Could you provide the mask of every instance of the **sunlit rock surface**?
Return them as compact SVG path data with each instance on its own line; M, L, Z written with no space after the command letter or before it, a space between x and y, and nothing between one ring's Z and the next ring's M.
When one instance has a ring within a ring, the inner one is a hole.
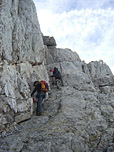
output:
M40 29L34 4L31 0L11 0L5 1L7 0L2 0L0 4L0 87L0 95L1 93L0 100L0 129L2 132L2 129L11 123L16 122L22 121L31 117L33 104L32 100L30 96L32 89L33 83L35 80L39 80L43 79L48 80L47 73L44 64L44 59L45 51L42 36Z
M2 132L0 138L0 150L4 152L8 151L13 152L87 152L101 152L105 151L107 152L114 151L114 77L109 67L102 61L93 61L88 64L81 60L77 53L73 52L69 49L56 48L55 38L46 36L42 38L39 25L36 16L34 5L31 0L11 0L0 9L2 16L1 14L2 21L0 25L7 29L1 32L0 39L1 44L2 47L0 51L1 55L0 72L0 84L1 86L0 91L2 95L0 99L0 128ZM40 79L48 80L48 75L51 76L50 69L56 67L61 71L63 86L60 85L60 90L51 85L51 78L50 81L50 89L48 99L45 99L43 103L43 112L42 116L38 116L32 115L33 107L33 103L30 95L34 81ZM11 28L14 32L12 36ZM4 31L9 31L9 35ZM3 0L3 4L7 1ZM23 121L27 119L30 120ZM19 25L16 23L19 22Z

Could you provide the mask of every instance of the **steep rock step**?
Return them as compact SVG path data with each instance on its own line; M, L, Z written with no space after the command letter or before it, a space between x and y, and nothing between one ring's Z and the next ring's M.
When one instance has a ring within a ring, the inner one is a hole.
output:
M60 110L61 103L61 99L62 93L61 89L57 89L56 87L54 88L53 88L50 90L48 100L46 100L43 104L44 114L45 112L47 116L48 115L50 117L51 117L55 116L58 112L59 108Z
M5 138L0 140L1 150L3 152L9 151L14 152L14 151L19 152L32 152L30 151L39 152L73 152L82 151L88 152L103 151L103 148L107 148L99 146L110 137L107 136L112 135L113 128L110 127L110 133L108 133L106 122L100 113L100 110L93 92L82 92L70 87L63 87L61 91L54 89L50 90L49 95L49 99L44 102L44 107L45 107L43 116L34 116L29 120L18 125L17 126L17 131L11 135ZM84 99L86 95L86 100ZM59 107L58 105L59 102Z
M55 90L51 90L49 97L49 100L46 101L46 103L44 103L44 108L45 106L44 112L42 116L34 116L29 120L16 125L16 128L11 132L8 133L6 137L0 139L0 148L1 152L11 151L12 152L19 151L17 152L26 151L36 151L36 146L37 148L37 150L42 151L41 145L47 149L49 149L48 144L49 141L46 142L46 139L48 139L52 142L51 139L49 139L51 136L54 136L53 140L60 131L62 133L58 127L61 123L62 122L58 120L60 119L54 121L55 117L56 114L57 116L57 112L59 105L59 100L58 99L61 94L61 91L59 90L53 89ZM46 105L47 103L47 107L46 109ZM54 95L51 95L52 94Z

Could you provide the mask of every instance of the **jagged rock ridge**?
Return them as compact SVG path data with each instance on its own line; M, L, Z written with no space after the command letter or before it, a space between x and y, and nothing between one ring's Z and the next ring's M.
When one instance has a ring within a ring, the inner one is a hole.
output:
M23 59L21 57L21 52L18 56L18 60L14 58L16 62L15 65L12 59L11 61L5 56L1 61L1 85L6 87L2 87L1 92L6 95L10 95L11 97L24 98L28 98L31 91L31 81L38 79L43 79L48 80L48 71L55 66L58 67L61 72L64 86L59 91L55 88L50 88L49 97L43 104L44 114L40 117L33 116L30 120L15 126L16 128L8 132L8 136L0 140L0 147L3 152L10 151L18 151L61 152L75 152L79 151L83 152L86 151L97 152L113 150L114 116L114 77L109 67L102 61L98 61L87 64L79 58L78 54L73 52L69 49L56 48L56 43L53 37L44 36L42 41L41 33L36 21L37 26L36 31L31 30L31 34L36 33L37 38L34 42L30 39L28 43L25 39L26 44L30 50L28 51ZM1 126L3 127L9 123L16 121L18 122L31 117L33 107L31 98L23 101L12 99L2 96L0 104L1 104L1 108L0 112L1 116ZM34 6L31 0L20 0L18 1L13 1L8 3L12 8L17 5L20 11L21 17L24 19L27 14L27 10L29 10L29 14L34 13ZM37 42L42 47L41 51L36 45L36 54L32 48ZM29 55L33 56L32 63L29 59ZM12 54L16 53L15 49L12 49ZM13 18L19 18L15 14ZM32 22L28 23L28 20L25 24L32 24ZM17 11L17 7L13 10ZM13 37L14 41L17 37ZM4 13L4 8L1 9ZM17 47L17 42L14 46ZM21 51L24 51L23 46ZM3 33L2 39L5 35ZM28 9L29 5L31 9ZM10 119L7 119L9 115ZM27 8L25 9L26 4ZM10 20L12 20L11 16ZM31 43L31 47L29 47Z

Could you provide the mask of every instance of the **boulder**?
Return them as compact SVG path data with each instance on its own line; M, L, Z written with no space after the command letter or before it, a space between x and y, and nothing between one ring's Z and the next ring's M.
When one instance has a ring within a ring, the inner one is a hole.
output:
M54 38L55 37L43 36L43 39L44 45L49 46L56 46L56 42Z
M89 70L92 78L95 79L95 78L99 78L107 76L112 76L113 75L112 72L107 64L101 60L99 61L93 61L87 64Z

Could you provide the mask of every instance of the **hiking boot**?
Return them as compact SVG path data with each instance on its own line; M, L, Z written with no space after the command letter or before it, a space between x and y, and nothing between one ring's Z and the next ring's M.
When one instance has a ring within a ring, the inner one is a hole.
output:
M37 112L36 115L36 116L40 116L41 114L41 112Z

